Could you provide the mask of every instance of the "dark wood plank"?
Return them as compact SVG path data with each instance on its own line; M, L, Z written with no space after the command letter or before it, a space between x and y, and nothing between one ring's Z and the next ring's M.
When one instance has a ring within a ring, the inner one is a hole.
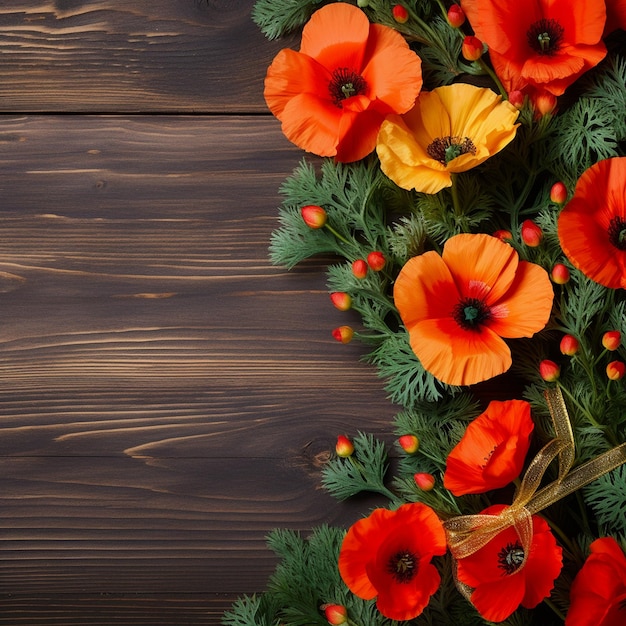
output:
M116 0L3 0L0 6L0 47L3 53L0 68L0 111L41 112L49 111L124 112L172 111L207 112L265 112L262 91L266 67L285 42L268 42L250 18L253 0L142 0L129 2Z

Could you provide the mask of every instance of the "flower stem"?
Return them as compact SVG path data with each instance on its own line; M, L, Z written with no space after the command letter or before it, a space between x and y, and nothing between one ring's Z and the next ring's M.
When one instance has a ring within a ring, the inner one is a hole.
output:
M494 82L503 99L508 100L508 95L501 82L495 73L485 62L481 57L476 61L484 72L489 75Z
M340 234L340 233L327 223L323 225L330 232L338 239L348 245L352 245L352 243Z

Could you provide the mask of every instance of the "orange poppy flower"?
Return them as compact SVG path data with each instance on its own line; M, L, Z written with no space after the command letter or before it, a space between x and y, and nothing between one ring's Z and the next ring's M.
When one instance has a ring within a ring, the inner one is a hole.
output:
M493 68L507 91L522 90L528 86L548 91L557 97L582 74L599 63L607 53L602 39L606 18L605 2L601 1L577 0L535 0L531 2L503 2L499 0L462 0L461 4L477 36L487 44Z
M448 455L444 477L444 486L456 496L468 494L481 493L507 485L520 475L530 443L530 436L534 427L528 402L520 400L492 401L484 412L469 424L461 440Z
M489 379L508 370L511 364L511 353L503 338L529 337L543 329L550 316L554 293L547 272L538 265L520 260L518 254L509 244L487 234L460 234L450 238L445 244L442 255L429 251L408 261L397 276L394 289L394 302L409 333L411 347L425 369L442 382L452 385L469 385Z
M577 184L572 198L558 216L558 235L562 249L573 265L590 279L610 288L626 288L626 196L624 192L626 188L626 157L617 157L598 162L585 171L581 176Z
M413 109L401 116L391 115L382 123L377 142L377 151L383 172L400 187L426 193L433 194L452 184L451 174L466 171L482 163L513 140L517 129L515 122L520 112L516 108L489 89L476 87L465 83L458 83L421 93Z
M473 589L470 600L484 619L493 622L500 622L505 620L521 605L528 609L533 608L548 597L562 568L562 552L549 528L547 522L538 516L532 516L533 534L529 553L523 568L524 551L514 526L506 528L484 546L473 554L457 561L457 576L460 581ZM484 510L481 514L496 515L506 507L502 505L495 505Z
M279 52L268 69L264 94L268 107L282 123L282 129L287 138L301 148L320 156L333 157L342 162L351 162L363 158L374 149L379 128L385 116L390 113L403 113L412 107L422 85L421 60L409 47L405 39L396 30L377 24L371 24L363 11L346 3L334 3L317 10L303 29L300 52L285 48Z
M446 553L446 540L444 530L440 520L431 508L421 503L403 504L398 510L376 509L367 517L355 523L346 534L339 554L339 570L342 578L352 593L365 600L377 598L376 605L381 614L390 619L401 621L412 619L421 613L440 584L440 575L431 561L432 557Z
M572 584L570 592L570 608L565 621L566 626L623 626L626 620L626 558L618 543L611 536L595 540L590 547L591 553Z

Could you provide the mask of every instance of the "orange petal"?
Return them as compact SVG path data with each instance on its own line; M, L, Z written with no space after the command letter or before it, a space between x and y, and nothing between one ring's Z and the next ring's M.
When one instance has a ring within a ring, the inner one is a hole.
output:
M368 110L360 113L344 112L341 118L338 134L339 138L336 154L336 160L345 163L353 162L362 159L374 150L380 125L383 119L381 115L375 111Z

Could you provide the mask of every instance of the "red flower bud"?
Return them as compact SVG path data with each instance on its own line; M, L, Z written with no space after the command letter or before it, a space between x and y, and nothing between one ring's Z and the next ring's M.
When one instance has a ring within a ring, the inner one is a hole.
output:
M482 56L483 52L483 42L475 36L465 36L462 46L462 55L466 60L471 61L476 61Z
M494 232L493 236L505 242L512 240L512 233L507 230L501 229Z
M567 196L567 189L563 182L557 182L551 187L550 194L550 200L554 203L560 205L566 202Z
M392 7L392 12L394 19L397 23L403 24L407 22L409 17L408 11L404 6L397 4Z
M338 456L344 458L348 457L352 455L354 451L354 447L350 439L344 435L338 435L335 451Z
M448 10L447 14L447 18L450 25L456 28L462 26L466 19L465 14L460 5L454 3Z
M354 333L353 329L349 326L343 325L333 330L332 333L333 338L339 342L346 344L352 340Z
M565 334L561 340L560 345L560 350L563 355L572 356L578 352L580 347L579 341L573 336L569 334Z
M546 359L540 362L539 368L540 374L543 380L547 382L553 382L559 379L560 373L560 367L555 362Z
M607 377L611 380L618 380L625 376L626 370L626 366L623 362L615 360L608 364L606 368L606 373Z
M346 311L350 309L352 305L352 301L351 297L348 293L342 292L333 292L329 295L333 304L338 310L342 311Z
M415 482L418 488L424 491L429 491L433 489L435 485L435 479L433 475L426 473L415 473L414 478Z
M370 268L374 271L379 271L383 269L386 263L386 259L383 253L379 251L373 251L368 254L367 259L367 263Z
M368 265L366 261L362 259L356 259L352 264L352 271L355 277L359 279L363 279L367 274L368 269Z
M522 91L518 90L512 90L508 95L509 102L516 108L519 110L523 108L525 101L525 96Z
M333 626L340 626L344 624L348 623L347 611L346 607L342 605L332 604L326 604L321 607L329 624Z
M301 208L301 214L304 221L311 229L318 229L323 227L327 220L327 213L322 207L314 205L308 205Z
M553 266L551 273L551 278L554 283L561 285L565 284L569 281L570 277L570 273L568 269L563 263L558 263Z
M416 453L419 447L419 439L414 435L408 434L399 437L398 442L402 449L408 454L412 454Z
M613 351L618 349L621 343L621 333L618 331L609 331L603 334L602 341L602 345L606 350Z
M537 224L531 220L525 220L521 226L521 238L526 245L530 247L535 247L539 246L543 238L543 232Z

